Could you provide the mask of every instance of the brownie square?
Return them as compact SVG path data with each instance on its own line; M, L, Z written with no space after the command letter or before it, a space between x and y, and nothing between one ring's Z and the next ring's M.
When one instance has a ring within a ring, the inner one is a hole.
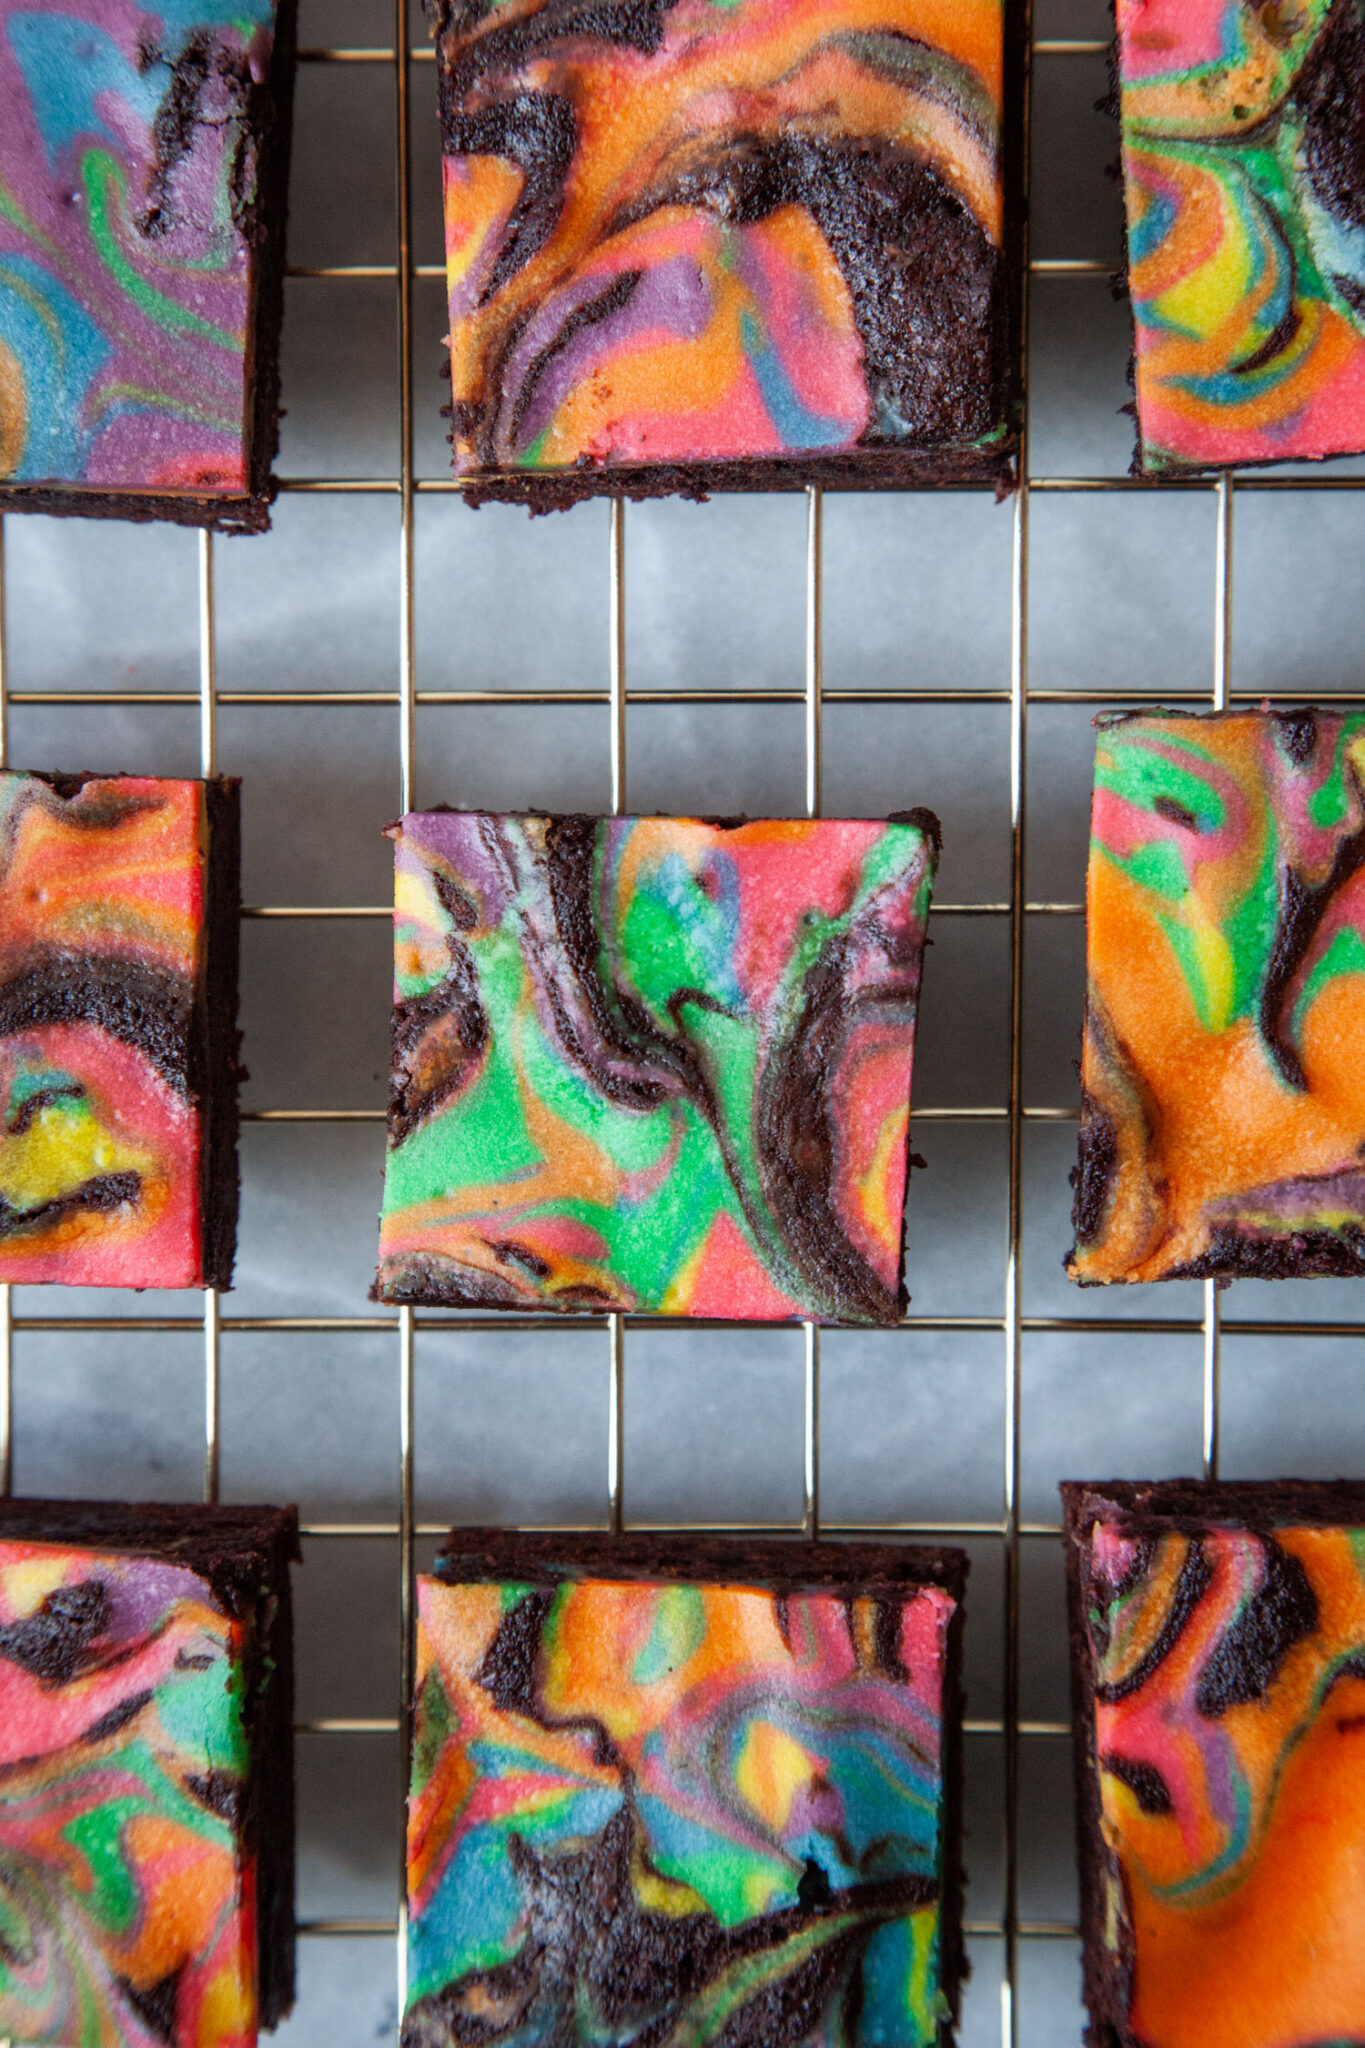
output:
M1092 2048L1323 2048L1365 2041L1365 1483L1214 1483L1182 1482L1065 1484L1086 1995Z
M419 1579L416 1696L408 1822L408 2001L402 2048L452 2048L461 2043L725 2042L727 2048L793 2048L837 2040L848 2048L931 2048L950 2042L961 1975L961 1606L967 1563L961 1552L903 1547L519 1537L492 1531L453 1531L431 1577Z
M994 0L842 0L816 11L795 0L615 0L588 9L565 0L426 0L436 35L443 155L455 467L470 503L509 497L542 512L606 491L633 496L827 485L858 488L975 481L1012 485L1017 447L1021 11Z
M158 519L228 531L265 530L276 486L270 472L278 441L278 358L295 32L292 0L0 0L0 187L8 197L0 212L0 509Z
M885 821L713 822L681 819L502 816L444 811L410 814L396 826L395 997L392 1081L377 1298L398 1303L889 1324L899 1317L911 1062L922 952L938 843L938 821L924 811Z
M1365 15L1359 0L1310 0L1288 8L1244 0L1117 0L1117 49L1128 231L1128 279L1134 315L1139 470L1153 475L1365 451Z
M291 1563L299 1553L294 1509L0 1500L0 2036L43 2047L245 2048L289 2010L294 1996Z
M1084 1284L1209 1276L1302 1277L1365 1271L1365 714L1304 710L1196 715L1161 711L1100 717L1088 886L1087 987L1080 1150L1069 1274Z
M228 1287L231 1283L237 1211L237 996L239 895L239 790L236 780L194 781L0 772L0 1281L145 1288Z

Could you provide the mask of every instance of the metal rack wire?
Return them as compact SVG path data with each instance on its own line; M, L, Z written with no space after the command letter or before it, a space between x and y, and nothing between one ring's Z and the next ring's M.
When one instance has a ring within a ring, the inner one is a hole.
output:
M1025 1741L1066 1735L1066 1723L1022 1718L1020 1708L1020 1573L1024 1540L1055 1534L1052 1525L1025 1521L1020 1508L1021 1341L1034 1332L1198 1334L1203 1346L1203 1468L1219 1469L1221 1343L1224 1330L1248 1337L1365 1336L1365 1320L1310 1323L1222 1317L1214 1284L1206 1284L1201 1317L1025 1316L1020 1296L1023 1142L1026 1126L1075 1120L1075 1108L1024 1103L1022 1053L1025 937L1031 920L1081 917L1081 903L1031 900L1025 895L1026 767L1029 709L1037 705L1114 703L1115 692L1033 687L1029 675L1029 534L1031 497L1039 493L1117 493L1148 488L1124 476L1028 476L1013 502L1010 672L997 688L829 688L823 678L823 526L821 493L808 492L804 686L790 689L674 690L629 687L626 660L625 601L628 513L620 499L611 504L607 675L601 687L548 691L418 688L415 646L414 510L418 494L458 491L455 480L418 478L414 464L413 281L441 272L413 261L410 125L413 69L433 52L408 46L406 0L394 0L394 37L388 47L304 48L304 64L380 66L392 72L397 146L397 228L393 263L293 268L295 278L390 280L397 313L396 399L400 426L397 471L379 478L289 477L281 487L296 494L375 494L396 498L400 604L395 686L376 690L223 690L218 687L213 538L201 535L198 556L199 674L195 690L8 690L5 661L4 522L0 518L0 763L4 762L9 705L198 706L202 773L216 772L219 707L378 706L397 712L400 804L408 809L414 789L417 710L429 706L599 706L607 712L611 807L627 804L627 707L724 703L801 705L804 717L806 809L820 812L823 710L832 704L996 704L1009 706L1010 884L1006 899L937 903L934 917L999 920L1008 928L1010 1051L1007 1100L985 1107L916 1109L915 1121L994 1122L1007 1133L1009 1190L1004 1300L998 1315L907 1315L906 1326L927 1331L988 1333L999 1340L1004 1389L1001 1516L987 1521L835 1523L820 1513L820 1332L804 1326L804 1503L794 1534L905 1532L998 1541L1004 1560L1003 1708L999 1718L969 1721L969 1732L1001 1738L1004 1754L1004 1904L999 1921L971 1921L968 1932L1002 1939L1001 2042L1017 2043L1020 1949L1026 1941L1076 1938L1069 1923L1022 1920L1019 1903L1020 1752ZM398 1519L308 1523L312 1539L398 1538L401 1647L393 1716L303 1720L300 1736L404 1734L411 1686L413 1542L440 1529L417 1521L414 1507L415 1355L423 1331L451 1328L450 1320L411 1311L309 1316L231 1315L208 1293L201 1319L147 1314L112 1320L12 1313L8 1288L0 1288L0 1491L9 1491L12 1471L13 1339L16 1331L199 1331L203 1346L204 1498L218 1497L221 1337L238 1331L386 1332L396 1341L399 1366ZM1213 511L1213 668L1209 690L1124 690L1121 700L1229 704L1258 696L1232 688L1231 604L1234 507L1242 492L1360 490L1365 476L1254 476L1180 480L1163 490L1207 493ZM603 1514L608 1527L631 1526L624 1455L625 1360L634 1318L611 1315L572 1321L600 1331L609 1396ZM404 1966L404 1905L387 1918L314 1919L299 1926L305 1939L365 1935L396 1940L400 2009ZM385 905L255 904L243 912L248 919L376 919L391 915ZM382 1111L281 1108L246 1111L246 1121L266 1126L381 1121ZM1034 64L1104 54L1104 42L1052 39L1031 44L1026 92ZM563 1317L489 1315L463 1318L459 1329L557 1331ZM1085 257L1032 261L1030 274L1108 278L1109 264ZM1315 691L1315 701L1345 700L1348 692Z

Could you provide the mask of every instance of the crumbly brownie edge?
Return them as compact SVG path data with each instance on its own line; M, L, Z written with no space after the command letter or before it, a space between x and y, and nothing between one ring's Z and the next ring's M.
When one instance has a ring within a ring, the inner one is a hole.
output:
M295 1862L296 1858L292 1585L289 1564L299 1555L295 1522L273 1553L271 1574L259 1597L257 1625L247 1638L255 1653L246 1675L256 1703L256 1726L251 1731L251 1767L246 1824L253 1832L258 1874L258 1928L257 1971L259 2024L272 2030L293 2006L295 1994Z
M280 346L283 318L287 225L297 47L297 0L277 0L269 78L252 92L248 114L257 142L257 201L249 234L255 260L253 307L246 368L249 417L248 431L248 530L269 530L271 504L279 488L271 472L280 439Z
M291 1564L300 1560L297 1509L268 1506L235 1507L11 1498L0 1499L0 1541L34 1542L153 1558L190 1569L207 1581L227 1612L243 1624L243 1723L248 1749L247 1785L238 1827L244 1849L255 1859L257 1872L258 1990L262 2026L273 2027L292 2005L294 1984L294 1806Z
M534 515L563 510L592 497L617 496L635 502L671 495L703 500L716 493L795 492L814 486L837 491L905 490L932 487L992 487L1000 499L1018 489L1017 434L986 449L944 450L854 450L831 455L713 463L642 465L595 465L557 471L482 473L463 478L459 492L466 504L475 508L489 502L521 504Z
M1134 434L1133 450L1129 464L1129 475L1135 483L1158 484L1158 476L1146 468L1146 454L1142 436L1137 393L1136 325L1131 295L1128 225L1123 149L1122 100L1122 48L1117 17L1117 0L1109 0L1108 12L1111 25L1106 54L1106 92L1095 104L1096 112L1112 120L1115 139L1115 152L1104 168L1117 185L1123 210L1123 249L1121 265L1111 278L1112 296L1128 307L1129 321L1125 382L1130 397L1119 410L1131 416Z
M501 1299L434 1278L385 1283L381 1272L369 1288L368 1299L387 1306L444 1307L495 1313L526 1314L528 1305L524 1299ZM905 1249L902 1245L897 1298L889 1304L885 1317L856 1317L803 1316L797 1308L782 1316L755 1316L738 1319L758 1327L791 1327L813 1320L821 1327L847 1329L894 1329L910 1298L904 1284ZM580 1302L562 1303L550 1297L538 1297L533 1304L535 1314L552 1314L566 1318L600 1316L609 1305L586 1305ZM631 1311L647 1316L665 1313L660 1308Z
M1006 432L1001 450L1009 465L1004 480L996 480L997 500L1018 489L1025 402L1025 368L1028 346L1028 302L1026 266L1028 239L1026 184L1028 141L1026 114L1029 57L1030 7L1006 0L1003 9L1003 115L1001 137L1001 173L1003 200L1001 261L995 297L996 341L996 410Z
M961 1559L955 1586L943 1588L953 1593L955 1604L946 1635L941 1729L942 1815L939 1944L940 1989L949 2009L940 2026L940 2048L953 2048L960 2016L962 1986L970 1972L964 1941L964 1736L965 1696L963 1678L964 1587L969 1566L964 1553L943 1550L920 1551L920 1556Z
M1088 1551L1087 1504L1092 1498L1091 1489L1063 1482L1060 1489L1064 1505L1064 1543L1067 1584L1077 1853L1081 1896L1082 1984L1089 2022L1085 2037L1088 2048L1131 2048L1125 2025L1132 1960L1131 1945L1125 1924L1117 1957L1108 1954L1104 1941L1104 1887L1106 1878L1122 1880L1103 1838L1094 1710L1095 1664L1086 1621L1083 1564Z
M1083 1241L1078 1236L1063 1264L1069 1278L1083 1289L1211 1279L1224 1286L1237 1278L1276 1280L1358 1277L1365 1272L1365 1222L1333 1230L1287 1231L1282 1236L1270 1237L1228 1227L1215 1233L1214 1248L1198 1258L1144 1279L1125 1273L1100 1278L1076 1270L1075 1261ZM1085 1218L1084 1193L1094 1173L1098 1142L1095 1127L1082 1119L1077 1166L1072 1169L1072 1186L1076 1191L1073 1226Z
M1180 1478L1156 1482L1116 1480L1061 1483L1068 1516L1080 1532L1100 1518L1115 1524L1126 1534L1140 1536L1156 1530L1200 1535L1213 1526L1234 1524L1261 1535L1289 1525L1311 1527L1365 1526L1365 1480L1343 1478L1335 1480L1211 1481Z
M265 533L270 528L270 507L278 491L275 480L269 477L259 496L193 496L174 494L103 493L92 489L46 485L13 485L0 487L0 512L29 513L52 517L80 517L110 519L136 524L167 523L229 535ZM274 454L266 458L267 471Z
M926 807L918 806L889 814L886 822L914 826L924 834L932 862L928 904L920 955L920 980L915 1001L910 1069L910 1093L913 1094L914 1052L920 1039L925 951L929 943L928 932L933 910L933 891L937 884L938 868L942 852L942 826L937 814ZM904 1146L905 1172L896 1284L897 1322L905 1316L911 1301L906 1275L911 1185L915 1171L927 1171L928 1161L915 1150L913 1120L907 1116Z
M229 534L265 532L269 527L269 501L251 498L109 493L50 485L11 485L0 488L0 512L41 514L52 517L88 517L113 519L133 523L165 522Z
M671 1584L752 1584L776 1591L831 1590L845 1595L911 1587L936 1587L962 1605L968 1568L966 1553L953 1548L912 1544L812 1543L803 1538L762 1540L691 1537L616 1536L606 1532L553 1535L479 1526L451 1529L433 1565L434 1576L453 1584L542 1580L547 1583L605 1575L614 1579Z
M204 1285L223 1290L231 1288L239 1204L238 1103L240 1034L237 1027L240 944L240 782L234 778L211 778L205 785L208 850L205 896L205 950L200 1027L202 1034L200 1199Z
M1268 1237L1233 1228L1215 1233L1215 1249L1161 1276L1173 1280L1214 1279L1224 1284L1235 1278L1278 1279L1304 1279L1355 1276L1365 1273L1365 1225L1348 1225L1339 1230L1290 1231L1279 1237Z
M1345 450L1333 453L1313 454L1297 453L1291 457L1240 458L1232 462L1177 462L1168 458L1159 465L1148 462L1140 437L1129 475L1133 480L1159 490L1164 482L1179 483L1191 478L1231 475L1246 471L1281 470L1288 461L1321 467L1358 459L1362 450Z
M207 1580L227 1611L237 1618L249 1616L263 1575L276 1552L297 1559L297 1509L262 1505L230 1506L8 1497L0 1498L0 1542L37 1542L152 1557L185 1567Z
M414 1280L385 1284L381 1272L370 1287L368 1299L389 1306L440 1307L512 1313L526 1313L526 1303L519 1300L496 1300L452 1283L429 1278L421 1282ZM534 1305L536 1314L553 1314L567 1317L602 1314L601 1308L585 1308L580 1304L564 1304L548 1298L537 1300Z

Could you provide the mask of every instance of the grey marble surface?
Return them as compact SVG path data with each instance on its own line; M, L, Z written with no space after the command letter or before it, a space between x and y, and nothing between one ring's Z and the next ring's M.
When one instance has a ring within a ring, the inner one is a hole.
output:
M1024 1144L1021 1300L1027 1318L1078 1317L1081 1328L1024 1335L1020 1451L1023 1516L1052 1524L1057 1477L1187 1473L1201 1456L1200 1335L1086 1334L1086 1319L1199 1318L1201 1294L1188 1286L1080 1296L1063 1279L1074 1128L1035 1121ZM605 1513L608 1363L599 1331L463 1332L454 1324L417 1340L415 1487L423 1520L578 1521ZM1039 495L1032 504L1031 683L1055 692L1209 687L1214 627L1214 503L1208 495ZM826 500L825 679L830 688L917 683L996 693L1009 683L1012 511L981 496L888 496ZM426 495L416 509L416 662L422 688L604 688L608 661L608 511L598 504L546 520ZM1006 1360L998 1331L970 1329L824 1338L821 1500L833 1521L990 1520L1002 1511ZM802 1508L802 1346L799 1332L631 1333L626 1359L625 1512L642 1521L793 1520ZM777 496L628 509L627 677L637 687L799 689L804 677L805 504ZM224 690L393 689L397 678L399 532L392 495L284 496L270 537L216 545L219 683ZM197 538L177 531L10 517L5 526L11 690L194 690L198 677ZM232 1499L297 1498L309 1520L391 1521L397 1513L399 1373L391 1332L227 1333L222 1343L222 1491ZM246 897L251 904L383 906L390 883L383 824L398 808L397 724L391 707L304 707L222 710L221 766L244 777ZM203 1463L202 1341L192 1332L20 1332L15 1340L14 1477L19 1491L194 1497ZM389 962L384 923L255 921L245 930L243 1018L250 1108L379 1109L384 1101ZM383 1153L378 1122L249 1125L234 1316L366 1316ZM858 814L927 802L944 820L942 901L999 901L1010 885L1009 709L984 695L978 704L827 708L825 808ZM1365 688L1358 592L1365 496L1291 493L1243 496L1235 523L1233 685L1267 691ZM397 449L394 291L385 281L295 279L287 289L283 474L361 477L391 473ZM393 87L387 69L306 65L301 78L290 253L297 264L387 262L394 246ZM1365 1471L1360 1341L1227 1337L1222 1446L1229 1475ZM609 796L606 710L513 706L423 708L417 731L417 797L465 805L602 807ZM1032 321L1033 472L1122 475L1128 465L1127 314L1099 275L1037 278ZM801 707L679 703L629 711L628 798L638 808L788 811L804 800ZM908 1227L915 1312L955 1319L1001 1315L1007 1252L1007 1146L1000 1123L925 1121ZM396 1737L312 1734L300 1739L302 1917L391 1918L399 1884ZM315 1539L298 1579L301 1714L381 1718L395 1713L397 1544ZM1010 1043L1008 932L1001 918L941 916L932 931L915 1087L916 1107L989 1109L1006 1101ZM1036 254L1114 259L1121 227L1098 59L1040 55L1034 129ZM1076 902L1082 896L1093 705L1031 705L1026 750L1028 897ZM15 765L197 772L199 727L193 708L15 704L9 718ZM396 2011L391 1940L306 1937L288 2048L391 2041ZM1028 920L1022 1052L1028 1104L1073 1109L1084 962L1079 919ZM1022 1744L1020 1910L1026 1922L1072 1922L1076 1905L1065 1739L1038 1734ZM1022 1545L1023 1714L1046 1723L1067 1716L1062 1580L1054 1536ZM1003 1900L1002 1741L983 1733L968 1738L970 1918L990 1924ZM1080 2035L1075 1941L1025 1939L1017 1989L1025 2048L1068 2048ZM970 1714L1001 1712L1002 1574L998 1542L972 1541ZM439 284L415 290L416 445L422 474L443 475ZM1327 1320L1360 1312L1352 1282L1233 1288L1228 1317ZM440 259L431 69L413 67L417 260ZM386 0L304 0L304 43L386 43L393 15ZM19 1315L192 1316L195 1299L21 1291ZM977 1937L962 2037L968 2048L999 2042L1001 1942ZM1101 0L1039 0L1041 36L1103 36Z

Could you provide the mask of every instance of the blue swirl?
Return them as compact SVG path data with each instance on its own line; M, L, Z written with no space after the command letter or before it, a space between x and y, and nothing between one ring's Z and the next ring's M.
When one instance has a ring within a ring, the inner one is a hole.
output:
M26 397L25 438L12 477L16 481L83 475L94 433L84 417L83 397L113 352L112 346L80 301L33 259L17 255L0 256L0 331L23 365Z

